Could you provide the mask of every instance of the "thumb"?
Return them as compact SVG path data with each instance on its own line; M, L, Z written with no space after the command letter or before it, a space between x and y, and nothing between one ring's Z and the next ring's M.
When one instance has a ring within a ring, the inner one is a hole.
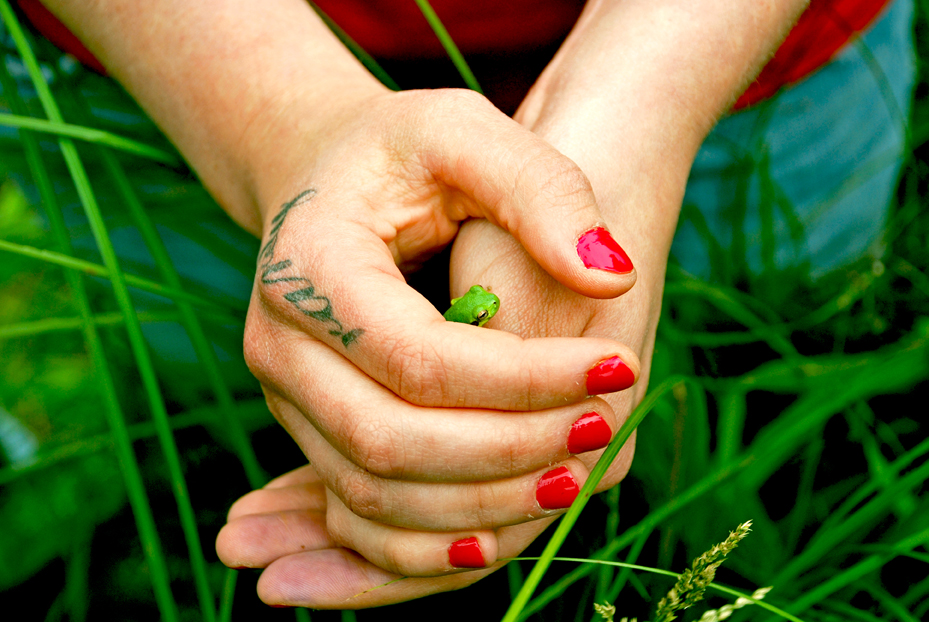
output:
M456 188L472 200L465 202L465 213L450 217L483 217L512 234L539 265L555 279L575 292L594 298L611 298L623 294L634 285L636 277L632 262L620 245L622 230L611 231L601 213L589 180L576 164L538 136L487 104L484 110L478 109L478 118L464 129L460 123L440 123L439 137L438 172L445 184Z

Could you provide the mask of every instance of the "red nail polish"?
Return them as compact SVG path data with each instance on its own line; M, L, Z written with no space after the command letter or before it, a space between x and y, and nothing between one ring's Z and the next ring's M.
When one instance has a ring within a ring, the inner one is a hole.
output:
M583 414L572 426L567 441L567 448L570 454L578 454L602 448L609 444L612 436L612 432L609 426L601 416L594 412Z
M617 355L600 362L588 372L586 384L588 395L596 395L620 391L631 387L635 382L635 376L631 370Z
M448 551L450 564L457 568L484 568L486 564L476 536L454 542L450 545Z
M571 473L566 467L562 466L543 475L538 482L536 495L537 501L543 509L561 509L569 507L577 496L579 491L579 486Z
M628 273L633 270L632 262L624 251L605 228L597 227L581 235L577 243L577 252L586 268L594 268L622 274Z

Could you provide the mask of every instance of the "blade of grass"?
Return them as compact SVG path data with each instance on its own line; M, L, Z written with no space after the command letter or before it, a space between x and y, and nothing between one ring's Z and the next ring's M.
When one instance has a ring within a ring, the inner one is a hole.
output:
M855 586L869 593L873 598L879 602L884 609L901 622L920 622L920 620L904 608L896 598L885 590L869 581L858 581Z
M525 578L520 563L515 561L507 564L507 574L509 591L511 600L516 597L524 582Z
M733 319L739 322L748 328L758 337L757 341L763 341L784 358L795 362L802 358L792 343L744 305L722 290L692 278L688 278L667 283L665 287L666 296L698 295Z
M831 511L829 516L821 527L827 530L844 521L851 511L868 497L877 491L881 484L873 480L869 480L865 485L860 487L839 506ZM912 449L896 459L887 466L888 477L895 478L906 468L915 461L920 459L929 454L929 437Z
M689 203L682 205L680 216L681 222L689 222L694 228L698 236L703 242L706 247L712 274L722 275L723 280L728 280L727 269L727 258L722 246L712 232L705 217L696 205Z
M717 441L716 458L721 464L727 462L740 453L744 449L743 436L747 411L746 392L737 387L725 391L719 399L719 405L718 409L719 415L716 430Z
M883 554L870 556L848 568L809 590L788 606L787 610L796 613L801 613L843 588L882 568L894 554ZM917 546L925 545L929 540L929 527L927 529L912 535L892 545L897 554L908 551Z
M827 620L834 620L837 622L848 622L853 620L857 620L861 622L886 622L886 619L878 617L866 611L862 611L844 602L839 602L833 599L822 602L822 608L837 612L841 617L828 616Z
M473 73L437 15L427 0L415 0L417 5L437 37L467 86L469 88L479 93L483 92Z
M183 163L177 156L134 140L113 134L105 131L84 126L50 121L36 118L5 113L0 113L0 126L5 126L31 130L60 137L67 137L98 145L105 146L174 167L179 167Z
M82 161L72 140L59 136L58 143L105 265L110 273L110 278L118 305L125 318L130 345L148 400L172 483L172 491L177 502L181 526L187 543L194 580L203 618L208 622L214 622L216 612L195 516L189 497L178 450L171 432L167 412L149 353L129 295L128 289ZM53 121L63 122L62 116L23 31L13 17L6 0L0 0L0 6L10 17L8 27L33 83L46 115Z
M22 322L0 326L0 340L35 336L55 332L63 332L83 329L83 318L77 317L61 317ZM180 313L168 311L150 311L137 313L140 323L180 322L181 318ZM90 319L97 327L123 325L123 316L116 312L96 314ZM242 324L242 319L227 315L222 316L206 312L209 316L228 324Z
M774 207L775 184L771 174L770 153L766 145L761 151L757 171L760 188L758 206L760 225L760 250L762 266L762 273L776 271L776 249L777 245L775 232Z
M671 499L662 506L652 511L635 525L594 553L590 558L601 560L609 559L641 537L646 537L664 521L691 504L712 492L724 482L736 476L752 466L755 457L751 455L743 455L739 459L722 466L717 470L707 475L677 496ZM541 609L548 603L557 598L574 583L586 577L591 571L591 567L584 566L564 575L526 605L520 617L522 621Z
M634 430L650 411L658 399L679 383L689 381L685 377L673 376L663 382L645 397L623 424L600 458L582 487L577 497L559 523L554 533L548 542L539 560L534 566L516 597L512 602L502 622L516 622L545 573L556 553L568 535L592 495L595 488Z
M620 500L620 486L615 486L603 494L602 498L609 509L605 523L604 535L607 542L617 537L619 528L620 516L619 506ZM615 573L613 568L603 565L598 575L594 597L594 602L602 602L607 599L610 586L613 582ZM586 599L582 599L582 603L586 603Z
M800 539L804 527L815 519L813 511L815 477L820 463L825 444L822 438L814 438L807 447L802 458L801 477L796 497L797 501L786 520L786 549L790 551L795 550Z
M4 240L0 240L0 251L6 251L58 265L94 276L111 279L110 269L106 266L79 259L67 254L14 243ZM123 274L123 279L128 286L168 298L175 301L185 301L222 312L228 310L212 301L197 295L174 289L153 281L129 274ZM236 307L232 310L244 312L245 308Z
M230 622L232 618L232 613L235 590L238 575L238 571L232 568L226 568L222 591L220 597L220 605L217 618L218 622Z
M18 463L0 468L0 486L5 484L29 473L53 466L63 461L100 451L116 449L117 440L111 433L83 438L48 450L41 450L30 463ZM172 430L176 430L213 423L221 423L221 415L216 407L206 408L194 409L171 416L170 423ZM253 425L259 425L263 422L272 423L273 419L268 410L264 400L250 400L239 404L239 414L243 419ZM141 422L126 427L127 437L133 441L155 437L157 432L153 422Z
M249 484L253 488L261 488L269 479L261 467L239 420L234 399L223 377L215 351L207 338L200 321L189 302L177 300L176 304L181 316L183 325L206 374L207 380L220 406L224 429L229 432L237 456L245 471ZM183 289L181 280L165 247L120 164L109 150L101 149L100 153L104 166L113 179L120 195L158 267L163 281L170 287L179 291Z
M84 340L94 366L94 376L99 384L103 407L111 431L117 458L126 487L143 550L157 605L163 619L168 622L179 621L179 613L170 588L170 577L139 466L134 454L118 399L115 386L107 364L101 341L92 320L92 313L87 293L80 275L77 271L66 269L65 274L83 323ZM65 254L70 252L70 239L36 140L29 132L23 132L22 139L29 166L46 208L56 242ZM0 18L10 32L19 32L18 46L27 47L15 16L6 0L0 0ZM9 93L12 106L26 108L18 98L16 89L4 63L0 65L0 76L4 80L3 89Z
M627 565L619 574L614 582L610 587L604 597L605 601L614 602L627 581L633 576L630 568ZM642 533L634 543L626 557L625 564L633 564L644 547L651 533Z
M324 12L311 0L310 5L320 18L347 49L361 62L363 66L383 84L390 89L394 91L399 91L402 89L398 85L376 61L373 57L369 54L356 42Z
M885 518L901 494L909 492L923 485L929 477L929 463L925 463L884 490L847 519L838 525L831 526L828 530L822 527L813 536L804 551L792 558L788 564L780 570L774 581L779 584L790 581L815 565L837 546L843 543L854 542L868 532L867 527Z

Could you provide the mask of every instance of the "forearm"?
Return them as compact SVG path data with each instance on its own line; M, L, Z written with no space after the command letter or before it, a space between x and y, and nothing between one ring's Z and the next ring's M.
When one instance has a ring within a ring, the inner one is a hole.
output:
M591 179L603 212L618 218L629 233L624 245L648 241L638 249L626 247L641 272L650 263L664 264L676 224L678 210L692 160L707 133L773 53L806 4L806 0L770 2L719 0L616 0L590 1L574 30L529 95L516 117L576 161Z
M164 0L140 2L133 0L96 0L92 1L46 0L45 4L65 22L140 103L176 145L212 193L236 221L256 234L261 230L263 203L261 185L272 184L274 171L286 169L284 159L294 157L284 146L293 145L295 136L312 136L362 99L384 90L362 67L302 0L265 0L258 2L227 0ZM304 157L311 162L313 144L302 144ZM262 175L261 184L254 177Z

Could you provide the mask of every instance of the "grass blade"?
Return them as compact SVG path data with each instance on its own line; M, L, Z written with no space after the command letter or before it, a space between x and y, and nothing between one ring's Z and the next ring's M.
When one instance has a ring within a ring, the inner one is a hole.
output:
M172 435L167 413L154 370L126 284L85 169L72 139L59 137L59 145L105 265L110 273L110 278L119 308L124 316L130 344L148 400L172 482L172 491L177 502L182 529L187 542L194 579L203 617L208 622L215 620L215 606L206 570L206 563L200 541L195 515L189 498L178 451ZM60 112L36 59L6 0L0 0L0 7L47 116L53 121L63 122Z
M347 49L361 62L363 66L383 84L390 89L394 91L402 90L399 86L376 61L373 57L369 54L311 0L310 5L320 18Z
M683 377L675 376L666 380L647 396L642 401L623 424L600 458L568 511L562 518L539 559L526 579L522 587L503 618L503 622L516 622L548 568L553 559L591 497L595 488L634 430L650 411L659 398L672 388L687 379Z
M439 18L427 0L415 0L417 5L437 37L467 86L469 88L479 93L483 92L473 73L462 55Z
M65 276L74 295L74 300L82 319L85 344L94 365L94 375L99 383L104 412L111 430L114 446L143 548L143 552L151 579L156 602L163 619L169 622L176 622L180 618L170 587L170 579L153 515L137 461L134 454L114 385L99 336L93 323L89 299L79 272L66 269ZM41 156L37 142L31 134L24 132L22 139L32 173L47 209L47 213L58 245L66 253L70 252L70 239L58 206L55 193ZM0 0L0 18L16 39L17 45L28 56L31 52L7 0ZM4 65L0 65L4 91L9 92L12 105L26 108L19 100L15 86ZM30 56L35 70L35 58Z
M73 138L96 145L105 146L171 166L179 166L183 163L177 156L134 140L120 136L101 130L83 126L51 121L25 116L4 113L0 113L0 126L5 126L31 130L56 136Z
M0 240L0 251L5 251L59 265L73 270L77 270L87 274L112 280L110 269L106 266L76 258L68 254ZM227 310L211 300L140 277L129 274L123 274L123 279L128 286L155 294L177 301L184 301L222 312ZM244 313L245 308L235 309ZM242 322L241 317L237 322Z

